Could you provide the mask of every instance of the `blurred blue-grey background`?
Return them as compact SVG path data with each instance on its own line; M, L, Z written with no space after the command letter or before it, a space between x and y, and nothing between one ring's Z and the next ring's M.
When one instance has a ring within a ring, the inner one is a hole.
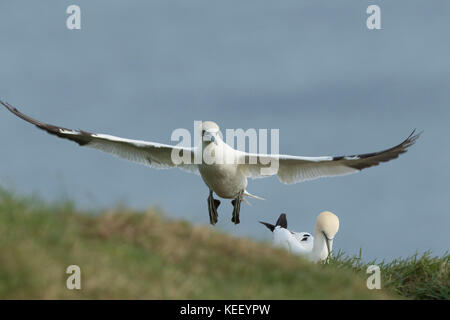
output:
M49 123L125 137L169 143L173 128L193 129L193 120L215 120L223 128L279 128L281 153L310 156L350 154L377 151L399 143L415 128L425 132L410 151L396 160L351 176L323 179L289 186L279 183L276 177L250 181L248 191L268 199L264 201L252 200L253 206L243 206L240 225L235 226L230 222L232 207L227 200L220 207L218 228L235 235L269 240L272 236L258 221L274 222L280 212L287 212L290 228L299 231L313 231L316 215L323 210L331 210L341 218L341 228L335 243L335 247L353 255L362 247L364 259L389 259L431 249L436 254L444 253L450 243L449 180L450 61L449 20L450 1L259 1L160 0L156 1L54 1L1 1L0 6L0 97L30 115ZM208 191L199 177L177 170L153 170L47 135L2 109L0 113L0 184L26 194L37 193L50 200L68 196L84 208L105 208L121 203L137 208L158 205L172 218L183 218L196 223L209 224L206 202ZM370 3L381 6L382 30L367 30L366 9ZM66 8L71 4L80 5L82 13L82 30L68 30Z

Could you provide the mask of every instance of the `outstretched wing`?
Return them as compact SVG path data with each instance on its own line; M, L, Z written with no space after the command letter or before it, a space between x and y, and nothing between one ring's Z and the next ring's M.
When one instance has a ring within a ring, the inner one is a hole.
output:
M383 162L386 162L396 158L401 154L406 152L409 147L414 144L420 135L420 133L416 134L414 130L403 142L391 148L377 152L357 155L333 157L329 156L321 157L306 157L283 155L242 154L244 158L240 163L241 170L247 177L256 178L274 175L277 174L280 181L284 183L289 184L310 180L322 177L335 176L344 175L357 172L363 169L377 165ZM273 165L271 170L271 163L277 164L278 161L278 166Z
M7 103L0 101L1 104L18 117L53 135L76 142L78 145L97 149L124 159L140 163L155 168L165 168L178 167L194 173L198 173L197 166L193 164L194 153L193 149L144 141L126 139L104 134L96 134L81 130L73 130L44 123L27 116L22 113ZM191 161L188 163L175 164L172 160L172 150L182 158L187 153Z

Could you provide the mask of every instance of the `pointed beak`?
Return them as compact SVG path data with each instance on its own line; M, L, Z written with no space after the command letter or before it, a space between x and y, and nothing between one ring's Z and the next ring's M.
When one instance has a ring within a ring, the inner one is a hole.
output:
M328 238L328 237L325 233L324 231L323 234L324 235L327 248L328 256L329 257L331 256L332 248L333 239Z
M331 240L327 239L326 242L328 254L328 258L331 254Z

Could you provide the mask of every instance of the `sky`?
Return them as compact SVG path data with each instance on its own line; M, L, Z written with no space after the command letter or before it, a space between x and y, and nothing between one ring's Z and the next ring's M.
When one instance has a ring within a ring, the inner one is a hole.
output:
M232 204L223 199L216 228L237 236L269 241L272 234L257 221L275 222L281 212L286 212L290 230L313 232L316 216L323 210L332 211L340 217L340 229L335 239L335 249L357 255L361 247L364 259L392 259L430 250L438 256L449 249L450 240L448 123L450 119L450 44L448 40L450 3L446 1L263 1L259 0L239 1L173 0L133 1L79 0L7 1L0 2L0 98L39 120L64 127L170 144L172 131L178 128L193 130L195 120L214 120L224 129L280 129L280 153L305 156L342 155L378 151L400 143L415 128L424 132L415 145L398 159L353 175L321 179L292 185L281 184L276 177L249 181L248 192L268 199L241 206L241 225L231 224ZM177 169L155 170L116 158L49 135L0 109L0 185L22 194L38 194L49 201L67 198L74 200L80 208L99 210L121 204L134 208L160 207L168 217L209 225L206 199L209 191L199 177ZM73 3L81 7L81 31L66 28L67 7ZM366 9L371 4L379 4L381 11L381 30L368 30Z

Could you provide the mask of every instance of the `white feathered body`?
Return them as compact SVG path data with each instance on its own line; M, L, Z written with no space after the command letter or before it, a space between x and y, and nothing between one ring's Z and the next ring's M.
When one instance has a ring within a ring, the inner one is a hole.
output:
M247 178L243 173L237 163L235 150L230 147L221 141L219 141L219 146L211 145L207 147L210 148L212 155L208 165L205 160L198 167L201 176L206 185L220 197L228 199L235 199L240 193L244 191L248 183ZM228 162L224 160L223 156L224 152L232 155Z
M237 197L239 193L244 191L247 185L247 178L242 173L238 166L229 164L213 164L209 165L203 164L199 166L199 171L203 180L208 187L212 190L220 197L228 199L233 199Z
M301 255L305 255L309 257L311 255L313 247L313 237L309 236L306 241L302 241L307 233L303 232L293 233L287 229L278 226L273 230L274 244L275 246L283 248L289 251L294 254Z

